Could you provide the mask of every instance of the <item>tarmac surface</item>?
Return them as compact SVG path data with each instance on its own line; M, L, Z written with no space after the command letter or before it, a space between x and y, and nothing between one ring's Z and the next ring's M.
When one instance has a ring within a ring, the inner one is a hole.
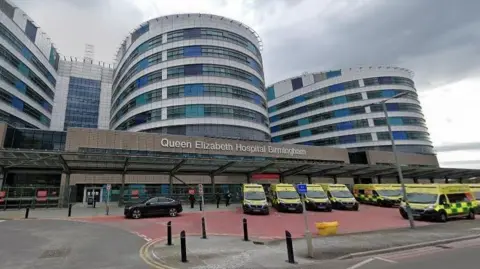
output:
M138 251L145 242L142 238L130 233L117 229L112 229L106 226L87 223L59 220L1 220L0 225L0 268L5 269L82 269L86 268L105 269L137 269L150 268L140 257Z

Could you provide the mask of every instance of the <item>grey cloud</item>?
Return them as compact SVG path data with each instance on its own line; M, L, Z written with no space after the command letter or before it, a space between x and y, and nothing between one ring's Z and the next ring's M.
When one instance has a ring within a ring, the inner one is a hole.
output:
M441 145L435 146L435 150L438 152L448 152L459 151L463 151L480 150L480 142L470 142L468 143L458 143Z
M425 86L437 84L438 79L445 83L455 81L473 73L480 65L480 47L475 44L480 43L480 27L480 18L478 14L480 2L475 0L463 0L461 5L448 0L388 1L379 0L364 2L360 5L351 5L329 13L328 10L313 20L287 28L272 29L262 34L265 45L265 61L267 65L267 81L272 82L307 71L314 71L349 66L383 64L401 65L415 71L417 75L416 81ZM303 33L303 38L299 37L292 39L286 38L288 33ZM425 63L425 59L434 60L436 65Z

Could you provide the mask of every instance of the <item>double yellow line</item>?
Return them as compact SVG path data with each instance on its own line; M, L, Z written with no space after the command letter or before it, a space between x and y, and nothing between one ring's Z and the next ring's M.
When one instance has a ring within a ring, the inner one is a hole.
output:
M158 240L153 240L149 242L148 242L141 247L139 251L139 255L147 264L153 268L160 269L176 269L178 268L171 267L158 261L154 258L153 259L152 254L153 246L157 243L165 240L163 239L156 239Z

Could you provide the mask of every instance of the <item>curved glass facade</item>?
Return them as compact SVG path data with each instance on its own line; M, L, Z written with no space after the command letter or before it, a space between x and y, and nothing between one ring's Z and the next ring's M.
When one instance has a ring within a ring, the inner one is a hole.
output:
M322 73L308 74L272 85L267 89L270 126L273 142L292 143L319 146L337 146L351 149L362 148L374 149L391 146L382 105L378 103L403 93L408 93L402 97L389 100L386 106L389 116L389 122L393 129L393 139L398 140L399 148L407 152L431 154L433 149L416 91L414 83L411 78L411 72L405 69L389 67L380 67L373 69L352 69L332 71Z
M263 68L258 37L244 26L216 16L202 16L197 14L164 17L152 20L140 27L123 45L117 57L119 63L114 75L111 103L110 129L151 132L178 132L196 136L229 137L252 140L270 140L266 93L264 85ZM162 23L170 21L179 28L162 32ZM191 118L205 118L200 122L192 123ZM217 40L206 45L206 40ZM218 26L212 29L212 21ZM185 122L179 125L178 120Z
M0 26L0 114L2 120L14 126L41 129L46 129L50 128L56 84L56 71L58 67L58 54L46 35L38 35L39 28L19 9L2 0L0 6L0 11L2 19Z

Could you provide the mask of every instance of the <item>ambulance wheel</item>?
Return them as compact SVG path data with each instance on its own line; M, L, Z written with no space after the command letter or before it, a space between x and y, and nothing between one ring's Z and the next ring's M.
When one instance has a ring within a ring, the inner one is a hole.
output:
M328 208L327 207L326 212L332 212L332 208L330 208L332 207Z
M474 210L470 210L468 215L467 218L467 219L474 220L476 216Z
M359 211L359 205L358 204L354 206L353 209L355 211Z
M448 218L446 213L443 211L442 211L439 216L439 221L444 223L447 222Z

